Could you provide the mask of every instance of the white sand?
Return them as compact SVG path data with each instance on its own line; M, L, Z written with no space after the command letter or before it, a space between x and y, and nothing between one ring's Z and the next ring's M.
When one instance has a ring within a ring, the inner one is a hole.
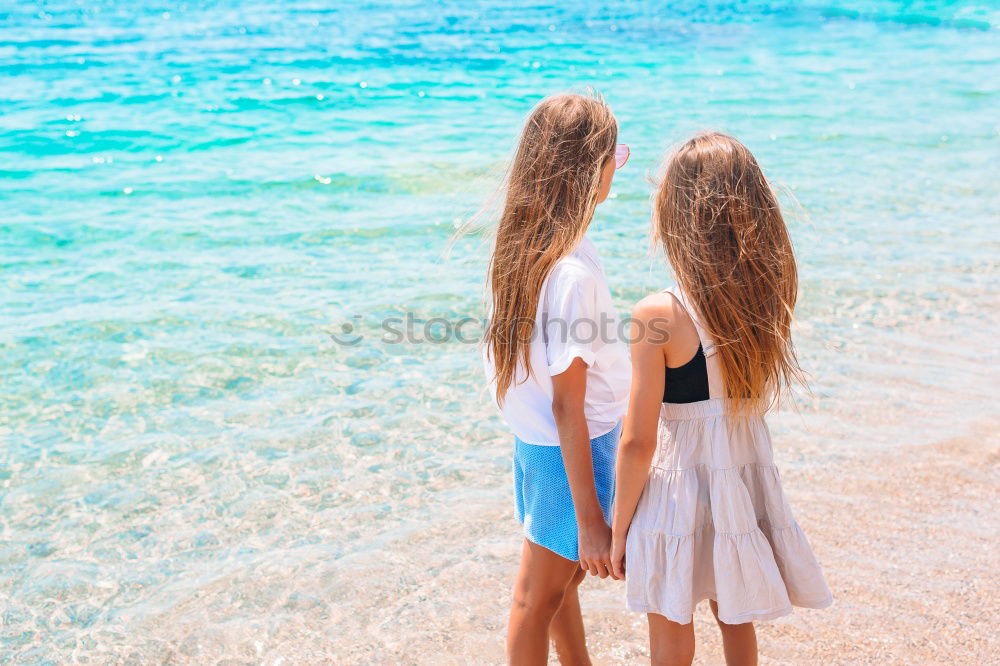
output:
M876 454L858 448L797 467L777 449L784 486L796 515L826 572L835 600L831 609L804 610L758 627L762 664L998 664L1000 641L992 619L1000 615L1000 515L996 501L1000 484L1000 427L993 421L975 428L972 436L921 446L900 446ZM141 644L145 663L362 664L499 664L504 662L504 637L511 585L519 553L520 535L509 501L499 501L495 485L476 500L451 501L444 496L434 513L446 518L412 536L389 534L365 553L308 567L292 566L279 559L257 570L245 589L261 610L258 619L233 621L230 603L206 604L196 594L189 602L203 608L203 622L176 621L193 613L183 607L147 617L143 632L92 649L93 663L128 663L124 646ZM581 593L594 664L647 663L646 616L625 612L621 583L590 578ZM723 664L719 634L705 602L696 613L697 664ZM260 596L270 589L281 590L277 597Z
M992 425L982 426L975 436L925 446L901 447L875 454L852 451L824 470L783 470L783 482L799 521L809 537L835 595L834 606L823 610L801 610L770 623L757 623L762 664L995 664L1000 646L993 620L1000 612L1000 516L996 502L1000 480L1000 430ZM362 585L379 621L372 623L351 616L333 618L343 632L313 645L314 655L336 653L353 661L389 663L502 663L506 613L518 552L517 528L507 509L485 504L477 509L476 534L451 533L449 528L424 534L393 554L382 553L358 565L358 578L394 562L398 576L364 580ZM584 586L583 601L592 656L596 664L645 662L648 658L645 616L623 611L620 583L592 579ZM723 664L719 635L705 602L695 618L698 644L696 664ZM409 562L438 562L427 572L412 570Z

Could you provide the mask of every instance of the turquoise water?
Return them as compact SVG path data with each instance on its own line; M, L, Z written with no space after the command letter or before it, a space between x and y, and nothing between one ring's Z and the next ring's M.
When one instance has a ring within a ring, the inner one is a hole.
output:
M996 416L1000 119L1000 7L995 3L680 3L659 11L619 1L599 9L500 3L386 3L340 10L303 2L186 4L57 1L0 8L0 311L0 612L0 661L20 663L265 663L418 661L477 653L462 641L479 626L486 641L499 643L506 591L480 584L497 564L496 548L518 538L509 506L509 436L484 397L476 347L459 341L390 343L380 322L409 314L420 321L482 316L483 244L467 237L446 254L449 236L488 197L527 110L545 93L595 86L613 106L632 155L590 232L604 259L619 309L670 283L669 270L647 250L649 180L668 145L703 127L728 130L747 142L784 194L803 279L798 343L814 391L773 421L784 465L827 465L845 450L958 437ZM349 330L357 345L337 344Z

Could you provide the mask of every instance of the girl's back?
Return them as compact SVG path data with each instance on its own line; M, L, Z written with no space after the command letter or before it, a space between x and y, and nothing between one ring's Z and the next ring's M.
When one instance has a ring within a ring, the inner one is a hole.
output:
M597 206L608 197L615 169L623 166L628 156L627 146L617 144L617 121L603 100L575 95L556 95L539 102L526 121L507 177L504 206L499 219L488 274L490 313L483 348L487 378L503 417L514 432L512 467L516 516L523 526L524 539L508 625L508 656L511 663L546 663L550 640L564 663L589 663L577 590L587 570L602 577L609 575L611 530L608 522L614 490L613 466L630 374L626 348L617 341L578 332L603 322L615 324L614 308L597 251L585 235Z
M791 244L775 197L752 154L734 138L708 132L684 143L670 158L654 201L654 231L670 262L679 286L643 299L633 311L631 399L619 451L612 556L617 572L624 560L628 608L648 613L655 662L657 655L693 655L692 614L699 601L709 598L722 628L727 655L756 653L752 621L770 619L790 612L793 605L820 608L833 601L818 564L784 497L764 416L786 386L800 374L791 340L791 320L797 294L797 272ZM657 331L665 319L667 336L642 335L644 331Z
M683 360L676 361L666 354L664 398L669 400L673 374L686 373L688 394L704 391L700 400L661 403L657 440L645 487L629 528L626 549L628 607L632 610L658 614L683 625L692 621L693 608L704 598L718 601L719 618L728 625L773 618L790 612L792 605L817 608L830 604L832 598L803 532L793 518L781 488L778 471L773 462L770 434L761 410L734 411L727 397L715 344L699 322L683 292L675 287L661 294L673 300L674 321L669 348ZM693 342L684 339L685 323L694 331L696 349L685 362L682 349L691 348Z

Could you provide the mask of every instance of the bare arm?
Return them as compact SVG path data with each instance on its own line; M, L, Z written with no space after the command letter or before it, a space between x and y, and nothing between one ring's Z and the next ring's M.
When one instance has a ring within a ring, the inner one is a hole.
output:
M613 515L611 560L614 578L623 580L625 573L624 555L627 533L635 510L646 482L650 463L655 450L659 413L663 395L665 374L664 340L657 340L652 327L658 325L662 328L668 317L662 308L644 298L633 310L631 336L632 381L629 408L623 424L623 433L618 449L616 468L616 492Z
M604 578L609 575L610 529L605 522L595 486L592 455L588 427L584 410L587 366L582 359L576 357L565 371L552 377L554 391L552 409L557 427L562 455L568 478L578 525L580 567Z

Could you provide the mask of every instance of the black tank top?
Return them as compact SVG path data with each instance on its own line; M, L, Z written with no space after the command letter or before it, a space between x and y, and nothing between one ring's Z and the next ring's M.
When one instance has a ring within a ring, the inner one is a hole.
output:
M690 403L708 400L710 396L706 359L702 345L700 344L693 358L682 366L675 368L665 367L665 383L663 399L663 403Z

